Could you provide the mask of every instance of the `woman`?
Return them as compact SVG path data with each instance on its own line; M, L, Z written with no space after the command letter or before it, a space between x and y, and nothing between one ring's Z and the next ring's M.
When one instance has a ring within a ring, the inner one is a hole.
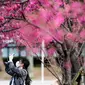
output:
M31 80L27 71L28 65L29 67L29 62L27 62L23 59L20 59L20 60L16 62L16 67L13 62L10 61L6 62L5 63L6 68L5 69L8 74L12 76L11 80L9 85L25 85L23 84L28 85L30 85L30 82Z

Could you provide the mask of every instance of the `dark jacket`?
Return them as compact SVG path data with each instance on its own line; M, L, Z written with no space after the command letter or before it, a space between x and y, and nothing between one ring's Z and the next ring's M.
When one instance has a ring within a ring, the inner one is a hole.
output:
M12 84L12 80L14 80L14 81L13 85L24 85L24 81L25 81L27 75L27 71L25 69L21 69L17 67L16 68L12 62L6 62L5 64L6 68L5 69L8 74L12 76L10 83L10 85Z

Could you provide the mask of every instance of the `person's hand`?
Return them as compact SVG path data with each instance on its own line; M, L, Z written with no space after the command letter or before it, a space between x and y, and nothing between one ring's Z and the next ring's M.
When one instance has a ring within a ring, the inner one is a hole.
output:
M14 55L14 53L9 56L9 61L12 62Z

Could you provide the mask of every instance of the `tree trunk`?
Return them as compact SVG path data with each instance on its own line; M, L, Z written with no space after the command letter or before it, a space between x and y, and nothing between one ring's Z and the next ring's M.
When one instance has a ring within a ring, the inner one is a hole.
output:
M71 69L72 65L71 67L71 61L69 57L65 60L64 67L64 76L65 74L64 79L64 85L71 85Z
M64 67L64 76L65 74L64 79L64 85L72 85L71 82L77 72L79 71L80 67L76 58L74 57L70 58L72 59L66 59Z
M73 78L78 71L79 71L80 67L80 66L76 58L74 57L76 56L72 56L71 58L72 68L72 80Z

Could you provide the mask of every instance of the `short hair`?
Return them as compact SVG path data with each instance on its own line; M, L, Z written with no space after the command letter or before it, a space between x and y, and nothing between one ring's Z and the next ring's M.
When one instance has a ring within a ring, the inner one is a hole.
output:
M27 69L28 68L30 64L28 59L24 58L20 58L19 60L24 64L24 69Z

